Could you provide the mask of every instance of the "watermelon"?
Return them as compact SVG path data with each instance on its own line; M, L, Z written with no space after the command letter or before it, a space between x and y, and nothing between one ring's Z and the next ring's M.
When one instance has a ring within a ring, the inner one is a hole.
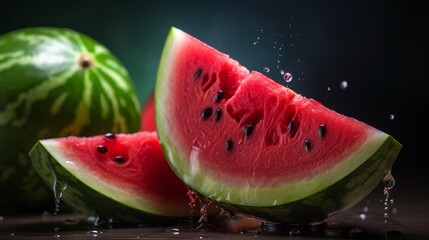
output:
M158 223L183 217L190 216L191 211L187 194L188 188L172 171L164 157L156 132L142 132L130 134L111 134L89 137L70 137L41 140L32 148L29 154L36 169L48 186L52 187L58 197L67 204L80 211L97 216L130 222Z
M144 131L156 131L155 109L154 95L151 95L144 105L142 109L141 116L141 130Z
M66 29L41 27L17 30L0 36L0 151L2 155L0 162L0 210L1 214L45 210L47 206L52 207L52 196L33 168L27 154L38 139L72 135L88 136L108 132L134 132L140 130L140 107L133 84L125 68L106 48L87 36L72 30Z
M250 72L233 59L180 30L171 28L161 58L155 91L157 130L165 154L170 165L181 179L194 190L234 212L252 216L266 221L284 223L301 223L322 220L354 205L373 190L392 166L402 146L393 137L362 122L329 109L316 100L307 98L255 71Z

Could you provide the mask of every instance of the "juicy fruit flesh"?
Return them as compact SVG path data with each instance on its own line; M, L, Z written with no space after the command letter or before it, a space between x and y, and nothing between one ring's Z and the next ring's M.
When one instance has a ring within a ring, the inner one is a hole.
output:
M166 43L158 74L156 108L158 132L169 162L181 178L192 187L215 200L251 206L266 206L283 204L304 198L324 189L337 182L350 173L372 156L388 137L388 135L354 119L344 116L326 108L316 101L302 97L291 90L277 84L261 74L256 72L249 73L246 69L230 58L181 31L173 28Z
M152 94L145 104L142 110L141 115L141 130L144 131L156 131L155 109L155 107L154 97Z
M188 200L186 196L187 188L170 169L163 155L156 133L140 132L132 135L118 134L111 136L99 136L86 138L70 137L57 140L42 140L41 144L45 146L62 166L75 177L98 192L131 207L155 214L170 216L189 216ZM118 161L119 156L122 160Z

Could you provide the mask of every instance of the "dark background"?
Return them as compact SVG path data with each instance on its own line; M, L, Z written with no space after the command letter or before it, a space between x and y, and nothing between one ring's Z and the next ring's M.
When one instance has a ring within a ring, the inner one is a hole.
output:
M428 109L425 98L427 77L427 52L425 46L428 42L423 32L428 28L427 20L428 8L415 2L399 1L227 1L208 2L204 1L81 1L8 1L0 5L0 34L24 27L41 26L67 27L89 35L109 48L122 62L128 70L138 89L139 99L144 102L153 88L160 55L167 34L171 26L176 26L228 54L249 68L261 71L267 66L272 70L267 74L274 79L285 84L277 68L277 60L281 60L279 68L292 73L294 77L288 86L307 97L316 99L334 110L356 118L390 134L404 145L403 149L392 171L396 181L395 192L408 194L410 202L428 195L428 155L424 154L427 141L423 139L427 132L423 121ZM340 81L347 81L349 86L344 90L340 89ZM394 114L394 120L389 119L390 114ZM283 44L282 50L277 49Z

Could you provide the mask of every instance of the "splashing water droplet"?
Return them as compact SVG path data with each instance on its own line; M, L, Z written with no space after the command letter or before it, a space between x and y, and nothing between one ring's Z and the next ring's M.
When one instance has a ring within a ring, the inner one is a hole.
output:
M330 91L332 89L329 87L327 87L327 90Z
M280 70L280 75L282 75L282 77L285 73L283 69Z
M286 72L283 76L283 79L287 82L291 82L293 77L292 74L287 72L287 74Z
M359 215L359 217L361 220L365 220L366 218L366 214L363 213Z
M348 87L348 82L346 81L342 81L340 84L340 88L344 90Z
M245 229L240 229L239 232L241 234L246 234L247 232L247 230Z
M390 114L389 116L389 120L394 120L395 118L394 114Z
M263 72L268 73L270 72L270 69L267 67L266 66L263 70Z
M253 45L256 45L257 44L256 40L254 43L253 41Z
M391 190L395 185L395 180L391 173L390 169L385 176L383 180L384 187L388 189L389 190Z
M363 212L366 212L364 213L368 212L369 208L366 206L365 208L364 206Z
M395 183L395 179L393 177L391 173L391 170L389 170L383 179L384 190L383 192L385 196L384 203L385 209L384 207L385 212L384 213L384 223L388 223L387 222L389 216L387 212L389 208L388 207L390 201L389 200L389 194L390 196L389 190L390 190L394 187Z
M390 203L393 204L394 203L394 199L392 199L394 198L390 199Z
M289 235L292 237L299 237L300 233L300 230L296 228L291 228L289 232Z

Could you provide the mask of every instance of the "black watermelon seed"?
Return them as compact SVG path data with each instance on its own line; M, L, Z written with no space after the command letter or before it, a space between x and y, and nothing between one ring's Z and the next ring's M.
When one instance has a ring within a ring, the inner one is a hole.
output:
M318 133L319 137L324 137L326 133L326 126L324 124L320 124L319 128L318 129Z
M107 153L107 149L104 145L100 145L97 147L97 151L100 153L104 153L102 154Z
M113 139L115 138L115 133L106 133L105 136L106 138Z
M213 100L215 103L216 103L222 100L222 99L224 95L224 94L223 90L220 90L214 95Z
M287 131L290 133L292 131L294 127L294 124L291 120L288 125Z
M212 111L212 108L208 107L204 109L201 113L201 117L202 119L206 119L210 117L212 113L213 109Z
M234 143L233 143L232 139L227 139L225 146L225 147L227 151L231 151L233 147Z
M309 152L311 150L311 146L310 142L306 139L305 141L304 139L304 146L306 151Z
M197 69L194 75L195 79L199 78L200 77L202 73L202 69L200 68L198 69Z
M217 108L214 114L214 121L217 121L215 122L219 121L222 115L222 112L220 108Z
M125 158L122 156L116 156L115 158L114 156L114 161L119 164L121 164L125 163Z
M253 131L253 125L249 124L245 125L243 128L243 133L245 137L246 135L246 137L251 135Z

